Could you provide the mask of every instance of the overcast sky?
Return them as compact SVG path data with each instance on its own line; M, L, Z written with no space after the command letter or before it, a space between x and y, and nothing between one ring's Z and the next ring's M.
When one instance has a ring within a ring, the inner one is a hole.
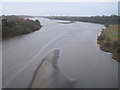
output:
M73 16L87 16L104 15L109 15L116 14L117 16L118 12L118 2L2 2L2 14L7 15L26 15L43 16L50 15L54 16L52 15Z
M119 2L119 0L0 0L3 2Z

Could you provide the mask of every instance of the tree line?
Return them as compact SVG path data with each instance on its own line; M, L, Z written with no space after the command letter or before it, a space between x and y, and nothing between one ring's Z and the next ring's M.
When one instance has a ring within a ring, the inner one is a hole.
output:
M120 16L115 15L107 16L103 16L105 15L101 16L97 16L85 17L69 16L51 16L45 17L51 19L64 20L75 21L88 22L94 23L105 24L120 24Z

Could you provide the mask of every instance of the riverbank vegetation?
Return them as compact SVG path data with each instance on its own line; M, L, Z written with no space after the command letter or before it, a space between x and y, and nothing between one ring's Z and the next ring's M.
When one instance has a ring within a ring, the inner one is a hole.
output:
M96 16L86 17L72 16L49 16L44 18L46 18L60 20L64 20L75 21L88 22L94 23L105 24L118 24L118 17L120 17L116 15L106 16L102 15L104 16Z
M100 44L100 49L107 52L111 52L112 53L112 57L118 61L120 62L120 42L118 38L119 38L120 34L120 32L118 30L118 25L117 24L115 25L116 24L112 24L108 26L108 28L107 26L105 30L104 28L101 32L100 36L98 36L97 41L98 44Z
M34 31L39 30L41 27L41 25L39 21L37 20L34 21L29 19L25 19L21 17L17 16L2 16L2 39L4 39L12 37L19 35L30 33Z

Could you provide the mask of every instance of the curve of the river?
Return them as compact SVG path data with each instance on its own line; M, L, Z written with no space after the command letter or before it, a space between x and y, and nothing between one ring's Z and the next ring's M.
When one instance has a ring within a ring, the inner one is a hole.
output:
M111 54L109 53L104 52L99 49L99 45L96 42L97 37L100 33L102 29L104 26L103 25L90 23L77 22L69 24L65 24L57 23L57 20L51 20L42 18L38 18L43 25L43 27L39 30L35 32L28 34L16 37L6 40L5 39L2 43L2 77L2 87L5 88L25 88L29 87L31 81L33 76L36 69L39 65L41 61L51 50L55 49L59 49L61 52L58 62L58 65L63 74L69 78L74 79L79 83L76 87L85 88L117 88L118 86L118 62L117 62L111 58Z

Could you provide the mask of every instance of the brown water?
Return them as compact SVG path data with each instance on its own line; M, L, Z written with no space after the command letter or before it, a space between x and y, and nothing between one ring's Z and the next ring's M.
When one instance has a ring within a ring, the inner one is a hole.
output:
M2 83L4 88L27 88L31 82L33 76L36 69L39 65L41 61L48 53L49 52L54 49L59 49L61 52L58 62L58 65L60 69L65 76L72 79L76 80L77 84L76 87L87 88L114 88L118 87L118 62L117 62L111 58L111 54L109 53L104 52L99 49L99 45L96 43L96 39L100 32L104 26L99 24L96 24L79 22L68 24L64 24L56 23L59 21L55 20L52 20L40 18L40 20L43 25L43 27L38 31L28 34L16 37L6 40L3 41L2 46L3 51L2 66L2 73L3 77L2 78Z

